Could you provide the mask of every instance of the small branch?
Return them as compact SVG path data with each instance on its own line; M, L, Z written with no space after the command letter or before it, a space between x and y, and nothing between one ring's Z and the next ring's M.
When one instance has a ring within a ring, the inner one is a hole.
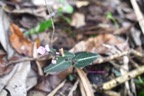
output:
M55 31L55 27L54 24L52 16L53 17L52 15L51 18L48 19L51 19L52 25L53 30L52 33L50 41L50 44L52 47L53 43L54 35ZM46 6L49 13L49 14L54 15L58 12L53 12L53 14L51 14L52 12L51 13L51 8L48 7L47 2L46 0L45 0ZM48 18L48 17L47 16L47 18Z
M142 66L138 68L125 74L126 75L123 75L117 78L112 80L105 83L101 86L97 86L96 90L97 89L104 90L109 90L119 85L120 84L125 82L136 77L136 76L140 75L144 73L144 66Z
M5 67L16 64L22 62L30 61L41 60L45 60L44 57L49 56L49 53L46 53L46 54L38 56L37 58L25 58L17 60L11 61L10 61L7 63L0 65L0 67Z
M140 53L134 50L128 50L130 51L125 51L121 53L117 54L107 57L103 57L99 58L95 61L94 60L93 64L98 64L113 60L114 59L116 59L123 56L131 53L137 56L141 57L144 56ZM25 58L17 60L11 61L9 61L9 62L2 65L0 65L0 67L5 67L15 64L22 62L29 61L42 60L47 60L43 58L47 56L49 56L50 53L46 53L46 54L38 56L37 58Z
M140 57L144 56L140 53L134 50L128 50L130 51L126 51L113 55L112 56L99 58L92 63L95 64L99 64L109 61L113 60L118 58L132 53L133 54Z

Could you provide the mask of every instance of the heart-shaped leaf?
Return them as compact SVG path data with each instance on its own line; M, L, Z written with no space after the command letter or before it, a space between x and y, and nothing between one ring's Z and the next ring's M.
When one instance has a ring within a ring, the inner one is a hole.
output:
M76 61L74 66L78 68L83 67L84 67L90 64L99 57L99 55L94 53L86 52L79 52L75 54L75 56L74 60L76 60Z
M66 70L66 69L72 65L72 60L68 59L65 57L59 57L56 64L51 64L44 69L45 74L46 73L51 72L58 72Z

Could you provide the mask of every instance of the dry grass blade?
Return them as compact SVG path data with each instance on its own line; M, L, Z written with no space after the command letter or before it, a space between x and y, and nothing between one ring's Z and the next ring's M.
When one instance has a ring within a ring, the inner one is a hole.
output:
M81 96L86 96L86 93L84 87L82 83L82 81L80 81L80 86Z
M77 69L78 74L83 85L87 96L94 96L94 93L91 85L86 75L82 69L78 69L77 67L76 71Z
M141 12L136 0L130 0L134 10L137 17L138 23L139 21L139 24L144 35L144 21L142 12Z

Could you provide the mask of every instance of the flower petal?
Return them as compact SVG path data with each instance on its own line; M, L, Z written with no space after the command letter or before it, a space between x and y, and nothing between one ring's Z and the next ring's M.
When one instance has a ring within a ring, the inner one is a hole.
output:
M42 55L46 53L46 49L44 47L40 46L37 50L37 53L40 53Z

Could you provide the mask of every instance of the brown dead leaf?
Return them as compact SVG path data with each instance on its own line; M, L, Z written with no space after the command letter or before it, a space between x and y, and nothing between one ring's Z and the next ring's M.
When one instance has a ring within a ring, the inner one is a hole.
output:
M105 45L109 45L115 47L113 46L117 46L120 50L125 51L123 50L128 50L129 48L129 47L126 41L123 39L119 37L112 34L101 34L93 38L90 38L86 41L82 41L75 45L70 51L71 52L85 51L98 53L100 54L104 54L109 53L113 51L115 51L111 49L104 46Z
M16 3L21 3L23 1L21 0L10 0L11 2Z
M27 56L32 56L32 47L33 49L32 45L33 46L32 42L28 40L28 39L24 37L18 26L12 23L10 27L11 34L10 35L10 41L13 48L20 54L29 55Z
M38 83L35 87L36 89L44 92L50 92L58 86L62 80L63 79L58 78L58 76L56 75L49 75L46 77L40 77L38 81Z
M72 17L71 27L72 26L73 26L77 28L81 27L85 25L85 18L84 14L80 13L74 13Z

